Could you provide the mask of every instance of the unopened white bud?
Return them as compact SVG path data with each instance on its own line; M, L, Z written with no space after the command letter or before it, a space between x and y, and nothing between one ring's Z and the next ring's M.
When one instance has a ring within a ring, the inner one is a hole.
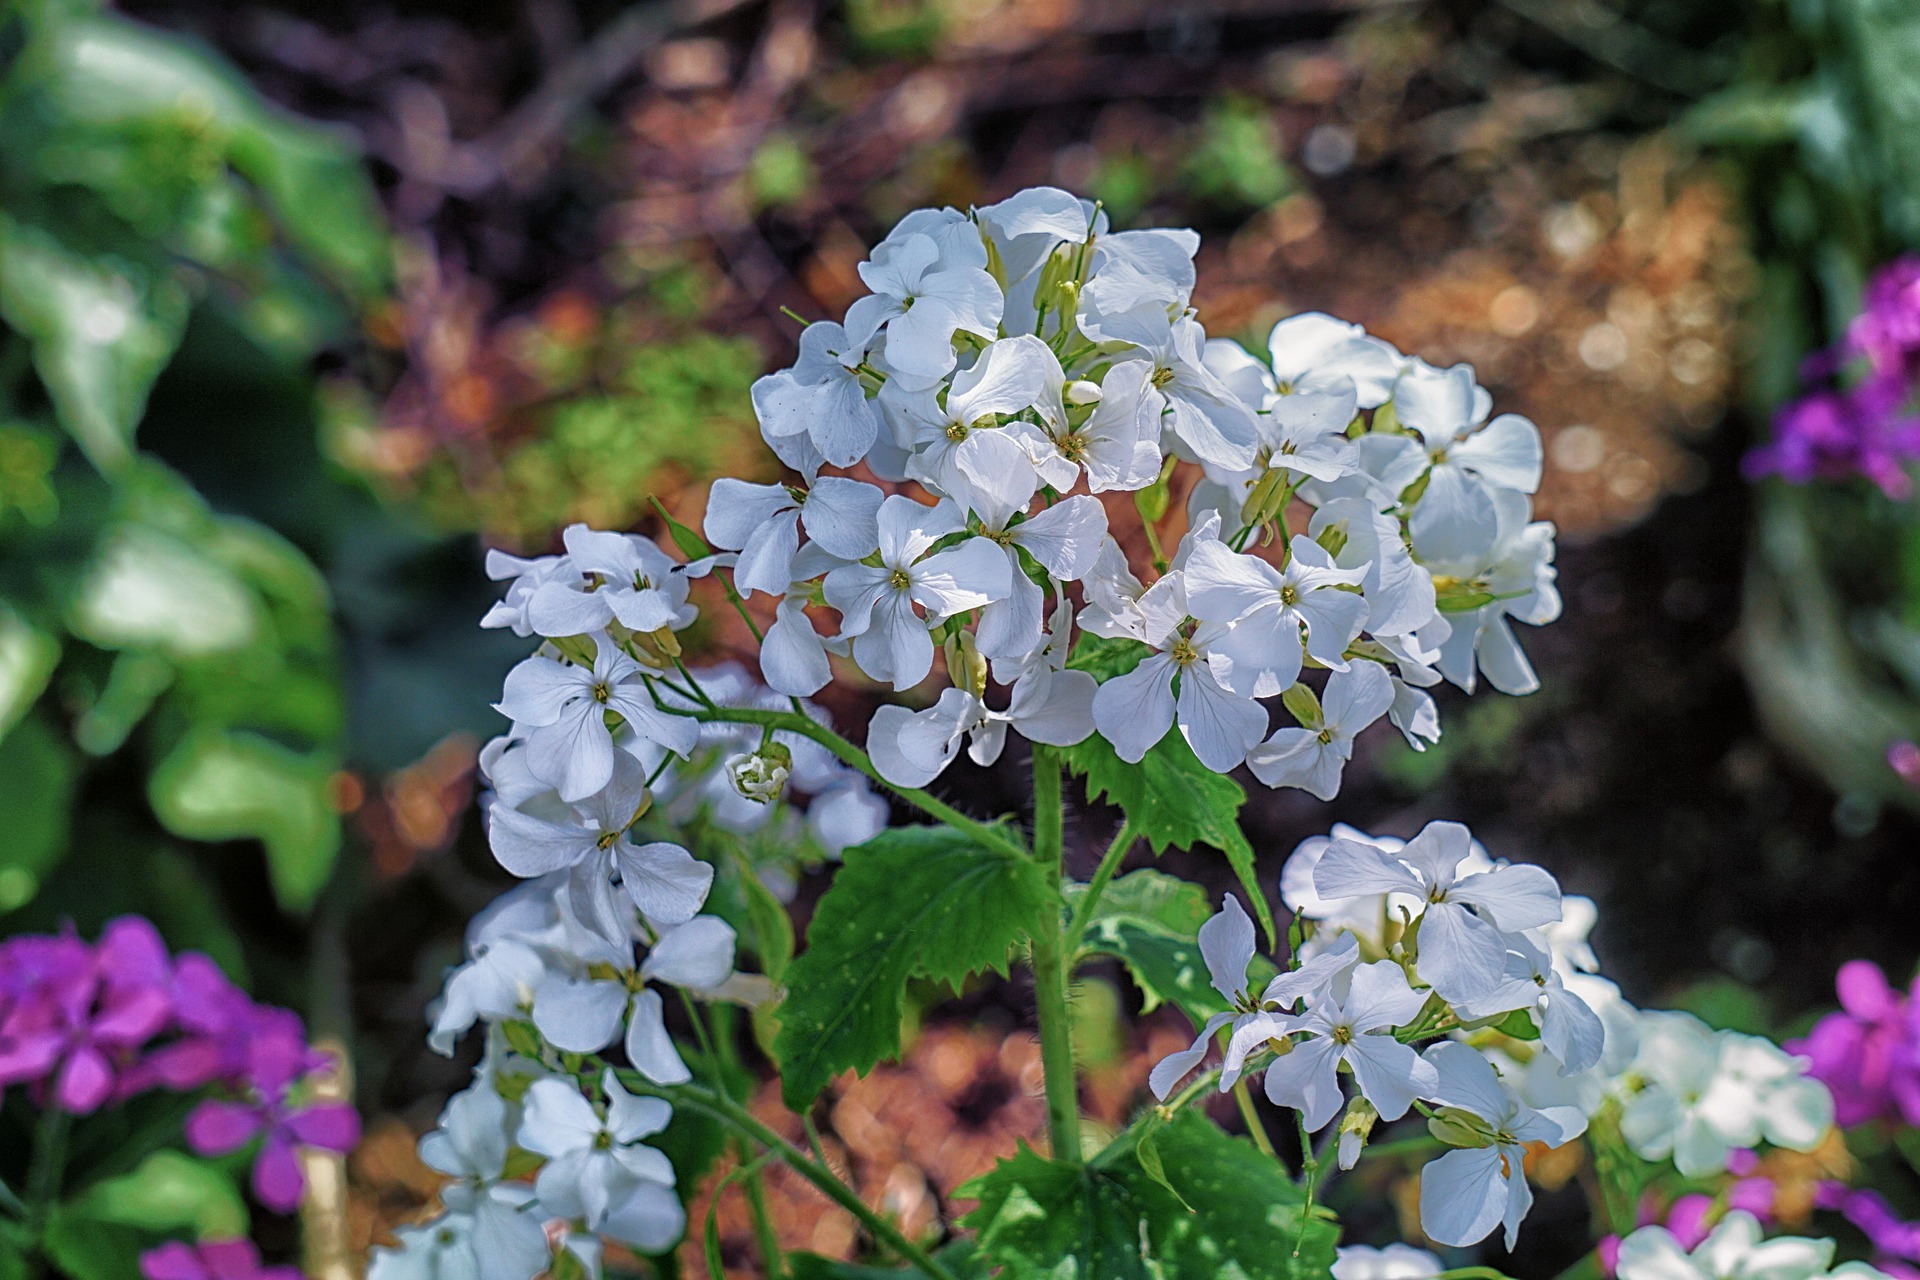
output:
M1099 385L1087 380L1077 380L1065 386L1064 397L1068 405L1081 406L1099 403L1104 395Z
M768 743L757 751L733 756L726 763L727 777L734 790L744 798L762 804L771 804L779 797L791 773L791 755L787 748L778 743Z

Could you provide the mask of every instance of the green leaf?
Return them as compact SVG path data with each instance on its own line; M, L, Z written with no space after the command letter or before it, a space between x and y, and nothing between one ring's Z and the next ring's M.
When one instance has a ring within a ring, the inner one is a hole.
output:
M4 602L0 602L0 741L23 718L45 689L62 652L58 639L35 627Z
M101 471L115 472L130 460L134 433L153 382L177 349L190 303L186 291L171 277L146 278L115 259L81 257L45 230L0 216L0 318L31 341L34 366L62 424Z
M927 977L956 987L972 972L1006 970L1009 952L1056 899L1038 863L972 841L946 828L908 827L888 830L873 840L846 851L843 865L816 909L807 931L808 948L788 967L776 1051L781 1066L783 1095L791 1110L805 1111L834 1075L851 1068L863 1074L882 1058L898 1055L904 994L910 978Z
M1491 1029L1514 1039L1526 1041L1538 1041L1541 1033L1527 1009L1512 1010L1502 1019L1492 1025Z
M1184 1212L1174 1195L1143 1174L1130 1182L1115 1171L1045 1159L1022 1142L1014 1156L956 1190L955 1197L979 1200L979 1207L964 1217L961 1224L974 1230L980 1251L1011 1280L1154 1280L1148 1252L1153 1226ZM1212 1268L1195 1275L1216 1275Z
M1202 887L1180 878L1148 868L1121 875L1109 884L1096 906L1093 919L1127 918L1167 930L1178 936L1192 938L1215 910ZM1087 886L1074 883L1066 889L1069 905L1076 905Z
M1324 1280L1333 1262L1337 1225L1317 1216L1305 1228L1304 1197L1279 1164L1242 1139L1232 1138L1197 1111L1187 1110L1141 1145L1125 1138L1087 1166L1045 1160L1023 1144L1016 1155L954 1193L981 1202L962 1222L976 1231L980 1250L1012 1280L1160 1280L1164 1277L1233 1277L1237 1280Z
M1154 1142L1166 1185L1193 1210L1155 1224L1153 1243L1168 1276L1245 1277L1249 1280L1304 1280L1327 1277L1333 1262L1338 1225L1318 1216L1302 1230L1304 1195L1275 1160L1261 1153L1246 1140L1230 1136L1197 1111L1188 1110L1154 1136Z
M1247 798L1243 789L1229 777L1209 769L1196 758L1176 726L1135 765L1121 761L1108 742L1097 734L1061 752L1071 772L1086 779L1088 796L1118 806L1158 855L1168 847L1187 848L1200 843L1212 846L1226 855L1273 946L1279 942L1271 909L1257 879L1253 850L1238 827L1237 814ZM1084 636L1076 646L1068 665L1104 680L1133 669L1149 650L1143 644Z
M301 910L309 906L330 875L340 840L340 823L327 794L333 765L319 756L300 754L256 734L204 728L191 731L155 770L149 782L149 798L164 827L183 838L218 841L257 837L264 844L275 894L288 909Z
M190 1228L199 1238L226 1239L247 1234L248 1212L231 1176L216 1166L170 1149L154 1152L131 1173L95 1185L73 1206L75 1210L97 1221L161 1232Z
M792 920L785 905L777 899L742 857L735 864L738 869L737 878L746 906L748 920L752 933L752 944L762 972L776 984L781 983L794 951L794 934Z
M37 715L18 724L0 743L0 812L6 815L6 837L0 841L0 912L11 911L32 899L68 849L70 812L78 775L74 753L54 730Z
M1143 993L1145 1012L1165 1002L1179 1009L1197 1028L1212 1015L1228 1010L1228 1004L1211 985L1204 959L1193 936L1178 936L1132 917L1116 916L1096 919L1086 931L1085 944L1089 950L1121 959ZM1276 971L1267 959L1257 956L1250 967L1249 986L1260 990Z
M124 1225L100 1221L71 1207L61 1207L54 1212L43 1231L41 1246L67 1280L123 1280L140 1275L139 1256L152 1239L148 1234Z

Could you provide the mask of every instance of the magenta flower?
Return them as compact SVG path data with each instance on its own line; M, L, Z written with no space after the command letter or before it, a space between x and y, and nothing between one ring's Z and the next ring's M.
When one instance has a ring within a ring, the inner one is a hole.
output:
M289 1266L262 1266L258 1250L249 1239L204 1242L194 1247L176 1240L144 1253L140 1257L140 1271L145 1280L300 1280L300 1270Z
M15 938L0 955L0 984L10 1000L0 1024L0 1084L39 1080L52 1076L52 1104L76 1114L90 1114L114 1095L117 1076L133 1065L133 1054L168 1025L173 1016L171 960L161 939L148 921L131 915L110 921L94 949L70 937Z
M1816 1192L1816 1202L1820 1207L1839 1211L1864 1234L1880 1257L1920 1263L1920 1223L1902 1220L1881 1195L1869 1189L1853 1190L1838 1182L1822 1183Z
M358 1143L359 1121L353 1107L332 1102L298 1106L291 1101L295 1085L324 1061L307 1046L296 1019L278 1010L263 1010L248 1038L243 1100L208 1099L199 1104L184 1122L188 1144L200 1155L223 1155L239 1149L258 1136L263 1139L251 1173L252 1190L263 1205L282 1213L296 1208L305 1185L295 1152L303 1146L345 1153Z
M1910 995L1893 988L1877 965L1860 959L1841 966L1835 980L1842 1009L1819 1020L1805 1040L1787 1046L1789 1052L1804 1054L1813 1061L1808 1073L1826 1084L1835 1098L1836 1122L1845 1127L1877 1119L1904 1120L1909 1124L1920 1124L1920 1016Z
M231 982L211 959L198 953L182 953L176 961L174 985L176 1024L180 1037L149 1054L140 1069L145 1078L176 1091L188 1091L218 1080L239 1086L246 1082L250 1049L256 1030L267 1021L290 1023L294 1037L302 1036L297 1016L288 1011L259 1006Z

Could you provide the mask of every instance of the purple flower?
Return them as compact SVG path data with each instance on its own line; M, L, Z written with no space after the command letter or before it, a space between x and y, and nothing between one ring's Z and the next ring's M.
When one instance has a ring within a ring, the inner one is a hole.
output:
M1865 1234L1877 1254L1884 1257L1920 1263L1920 1222L1909 1222L1901 1219L1882 1196L1871 1190L1853 1190L1838 1182L1825 1182L1816 1190L1816 1203L1819 1207L1837 1210Z
M1842 1009L1821 1019L1804 1040L1786 1047L1813 1060L1808 1073L1826 1084L1835 1098L1836 1122L1845 1127L1877 1119L1904 1120L1909 1124L1920 1124L1920 1010L1911 996L1892 987L1881 970L1869 961L1855 960L1841 966L1835 981Z
M300 1270L289 1266L263 1267L257 1249L249 1239L207 1242L192 1246L179 1242L170 1242L140 1255L140 1271L145 1280L300 1280Z
M305 1185L295 1151L301 1146L346 1153L358 1142L359 1122L353 1107L335 1102L297 1106L292 1100L293 1086L325 1061L306 1045L298 1020L277 1010L263 1010L248 1038L243 1100L204 1100L189 1115L184 1125L188 1144L200 1155L223 1155L239 1149L259 1135L263 1139L251 1173L252 1190L263 1205L284 1213L296 1208Z
M1876 374L1850 389L1817 391L1787 405L1776 418L1774 440L1749 452L1742 465L1749 479L1776 474L1796 485L1816 479L1836 480L1860 476L1875 482L1890 498L1903 499L1912 491L1905 465L1920 457L1920 418L1900 412L1911 391L1903 373Z
M1865 356L1877 371L1912 374L1916 356L1920 356L1920 256L1907 255L1879 269L1869 282L1863 294L1862 311L1850 325L1845 346L1852 352Z
M110 921L94 949L71 937L17 937L0 950L0 995L6 1002L0 1021L0 1084L52 1079L52 1104L76 1114L90 1114L114 1095L118 1076L133 1066L133 1054L167 1026L173 1016L171 960L161 939L148 921L131 915Z

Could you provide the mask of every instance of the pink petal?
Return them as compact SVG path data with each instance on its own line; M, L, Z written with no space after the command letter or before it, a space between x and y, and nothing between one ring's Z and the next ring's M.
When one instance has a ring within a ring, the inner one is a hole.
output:
M288 1116L285 1122L292 1135L299 1143L344 1154L358 1144L361 1124L356 1111L349 1105L336 1103L315 1105Z
M1840 1002L1847 1011L1860 1018L1875 1020L1896 1015L1899 1001L1878 965L1866 960L1852 960L1842 965L1836 976L1836 987Z
M290 1212L298 1207L304 1187L304 1180L289 1136L279 1131L271 1133L261 1149L252 1170L251 1184L256 1197L264 1206L282 1213Z
M203 1242L199 1247L200 1257L211 1280L254 1280L259 1270L259 1253L252 1241L243 1238L223 1241Z
M96 1039L119 1048L133 1048L143 1044L166 1026L174 1016L172 1001L159 987L132 987L110 992L93 1021L93 1034Z
M170 984L172 966L166 945L152 923L139 916L127 915L110 920L104 928L96 948L98 963L109 980L163 986Z
M244 1145L260 1131L265 1122L255 1109L238 1103L209 1099L200 1103L189 1115L184 1125L185 1135L190 1146L200 1155L221 1155L229 1153Z
M59 1072L55 1087L55 1100L62 1109L77 1115L90 1114L101 1106L112 1091L113 1073L105 1057L96 1049L89 1045L76 1049Z
M194 1038L177 1041L156 1050L144 1060L144 1065L150 1073L169 1089L182 1092L196 1088L213 1080L219 1073L222 1057L219 1047L209 1040Z
M209 1280L208 1274L193 1249L180 1241L170 1241L141 1255L139 1260L140 1272L148 1280Z

